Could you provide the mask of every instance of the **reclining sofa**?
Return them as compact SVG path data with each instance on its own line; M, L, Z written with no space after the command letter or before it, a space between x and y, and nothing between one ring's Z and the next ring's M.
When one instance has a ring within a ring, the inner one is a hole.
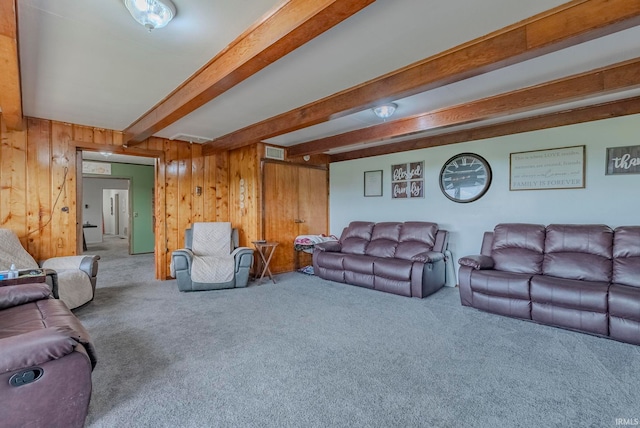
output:
M626 226L613 229L604 225L572 225L498 224L492 232L485 232L480 255L462 257L459 261L459 281L461 304L486 311L610 338L624 342L640 345L640 226Z
M353 221L345 228L338 241L331 241L315 244L313 258L314 274L324 279L350 284L409 297L424 298L440 289L445 283L445 251L447 247L448 235L447 231L439 229L437 224L428 222L384 222L380 223Z
M91 374L96 362L95 351L87 332L78 320L61 300L54 299L47 283L30 283L17 285L0 286L0 427L82 427L85 422L92 390Z

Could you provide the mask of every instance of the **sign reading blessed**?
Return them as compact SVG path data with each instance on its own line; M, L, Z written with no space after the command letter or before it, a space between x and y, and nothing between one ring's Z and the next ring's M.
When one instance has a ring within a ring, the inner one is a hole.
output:
M424 197L424 162L421 161L402 164L392 165L392 184L391 195L393 199L404 198L420 198Z
M568 189L585 187L585 164L584 160L585 146L575 146L562 148L514 153L510 154L510 190Z
M619 147L607 148L607 167L606 174L608 175L621 174L636 174L640 173L640 146L627 146L623 147Z

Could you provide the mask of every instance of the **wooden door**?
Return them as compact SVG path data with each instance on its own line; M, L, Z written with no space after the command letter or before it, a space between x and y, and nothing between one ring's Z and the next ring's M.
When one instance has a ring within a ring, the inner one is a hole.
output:
M297 235L316 235L328 233L328 192L327 171L323 169L300 167L298 177L298 217L299 221ZM299 257L298 262L301 267L311 264L312 259L310 254L302 252L298 253L293 255ZM293 252L293 242L293 240L291 246Z
M328 208L327 173L325 169L312 168L293 164L266 162L263 169L264 239L279 242L270 265L272 273L294 271L296 253L294 249L294 241L297 236L303 234L318 234L327 233L328 221Z
M273 273L289 271L293 265L293 241L297 235L297 225L294 221L297 217L298 185L298 174L297 167L287 164L268 162L264 164L263 174L264 199L264 240L280 242L271 261L270 268Z

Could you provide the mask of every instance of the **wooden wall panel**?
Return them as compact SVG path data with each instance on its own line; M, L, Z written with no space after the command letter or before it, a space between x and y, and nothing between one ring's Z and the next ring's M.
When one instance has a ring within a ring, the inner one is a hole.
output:
M191 149L191 143L177 142L178 152L178 175L177 179L178 205L178 220L177 224L178 232L178 248L184 247L184 231L191 226L192 222L193 196L193 186L192 181L193 177L192 172Z
M115 151L122 152L122 132L31 118L26 119L25 131L7 131L0 114L0 226L15 230L25 247L37 260L55 256L76 254L79 235L76 230L76 214L79 204L76 185L78 173L76 149L95 150L112 147ZM182 247L184 230L195 218L207 221L229 221L228 198L229 161L226 153L203 158L200 146L192 146L188 143L157 138L151 138L128 152L133 154L142 148L157 155L155 196L156 278L164 279L168 276L171 251ZM194 183L202 183L203 196L194 201Z
M204 179L204 159L202 156L202 146L199 144L191 145L191 163L192 185L192 222L200 222L205 221L204 200L205 202ZM199 195L196 194L196 187L200 187L203 192Z
M164 143L165 161L166 165L165 174L165 196L166 218L166 247L169 251L175 249L183 247L183 238L180 237L178 213L179 212L178 201L178 183L179 169L178 150L176 145L165 139Z
M3 172L0 176L0 204L2 208L0 220L0 224L12 229L21 237L26 234L26 211L19 208L26 204L26 172L24 166L26 163L26 132L22 131L18 131L8 132L3 123L2 128L2 136L0 150L0 168Z
M234 227L238 228L240 245L252 247L251 240L263 239L262 234L261 194L261 177L258 153L258 145L253 145L234 150L229 153L229 219ZM240 201L240 183L242 179L244 184L244 195L242 207Z
M51 146L52 150L51 171L51 196L53 203L51 226L53 234L53 241L52 256L62 256L76 253L76 202L75 147L72 143L73 133L73 125L57 122L52 122L52 135Z
M38 258L42 258L41 254L53 254L52 247L52 235L51 228L46 226L51 218L51 179L49 167L51 160L51 147L49 143L51 139L51 121L29 118L27 128L27 173L27 227L28 235L24 246L31 255L38 254Z

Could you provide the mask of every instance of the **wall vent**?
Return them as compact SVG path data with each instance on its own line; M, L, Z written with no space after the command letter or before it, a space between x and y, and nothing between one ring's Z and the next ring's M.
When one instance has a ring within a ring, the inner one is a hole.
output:
M193 135L179 133L171 137L170 136L170 140L176 140L187 141L192 143L196 143L203 144L207 142L213 140L210 138Z
M270 159L283 160L285 159L285 150L282 148L273 147L269 146L266 146L265 151L265 157Z

